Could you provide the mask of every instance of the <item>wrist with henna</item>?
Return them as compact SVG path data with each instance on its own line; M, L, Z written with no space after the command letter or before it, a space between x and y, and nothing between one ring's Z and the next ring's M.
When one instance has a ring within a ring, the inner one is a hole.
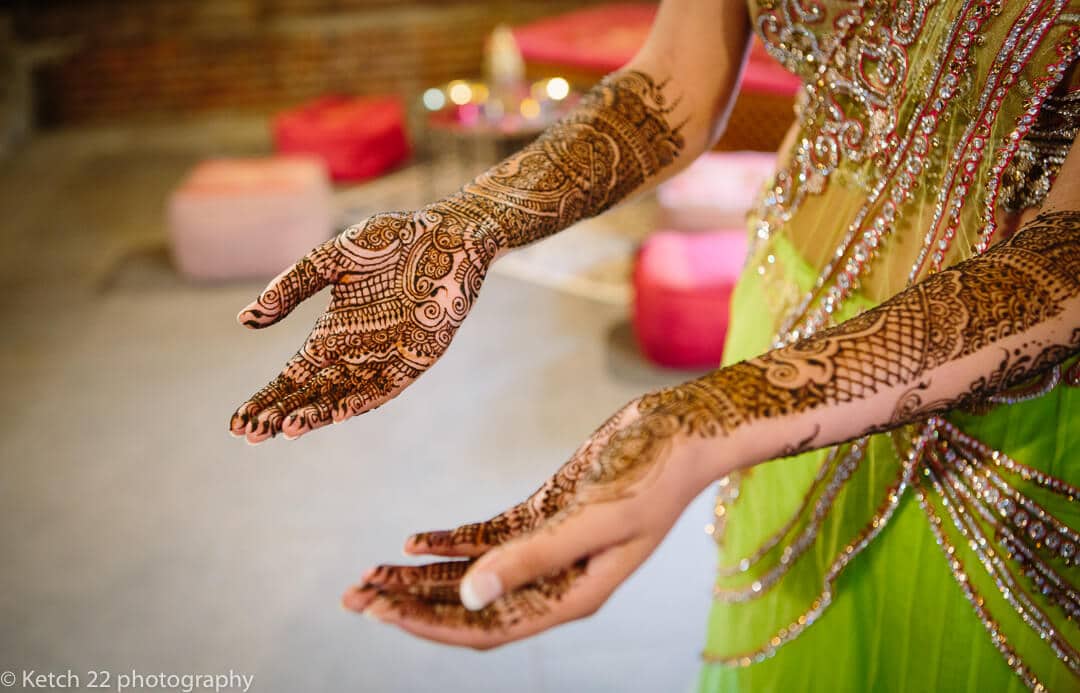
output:
M669 119L679 100L670 98L670 82L658 82L640 70L610 74L589 91L572 113L545 131L537 140L470 182L460 191L439 203L492 236L501 251L519 247L556 233L579 220L599 214L631 194L676 159L686 145L679 125L673 125Z
M712 373L695 381L642 398L641 410L664 412L688 435L709 438L729 435L753 422L806 420L802 427L785 427L789 439L767 439L756 459L742 461L746 464L791 454L893 428L956 408L979 408L992 396L1034 378L1080 352L1080 211L1043 212L1011 238L986 253L931 276L871 310L817 335ZM962 373L978 373L960 381ZM890 412L876 417L873 411ZM966 360L963 370L955 367Z

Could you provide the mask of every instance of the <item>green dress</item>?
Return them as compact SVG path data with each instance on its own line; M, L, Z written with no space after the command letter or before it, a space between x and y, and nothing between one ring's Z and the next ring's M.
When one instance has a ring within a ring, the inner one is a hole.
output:
M714 534L720 547L719 568L699 684L701 691L924 691L1080 690L1080 366L1073 359L1038 381L995 398L976 411L961 411L826 450L766 464L720 482ZM750 0L752 22L771 53L804 80L796 126L750 223L752 254L735 293L725 361L733 363L852 316L936 270L978 253L1015 228L1018 213L1040 204L1080 123L1080 96L1073 71L1080 43L1080 2Z

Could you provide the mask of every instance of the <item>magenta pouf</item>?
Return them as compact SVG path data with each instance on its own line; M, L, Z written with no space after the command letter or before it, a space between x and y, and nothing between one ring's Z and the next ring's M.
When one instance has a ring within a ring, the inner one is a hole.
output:
M249 159L216 159L201 162L170 195L168 206L168 229L175 263L182 275L195 280L217 280L272 277L333 234L335 215L331 188L325 166L321 160L309 157L268 157Z
M405 110L400 99L396 97L349 98L332 96L323 98L277 115L272 127L276 150L282 154L304 154L318 156L325 161L334 181L361 181L375 177L403 163L412 153L407 136Z
M746 230L732 230L691 232L657 231L644 242L637 256L633 275L634 293L633 320L635 333L642 352L651 361L667 367L693 369L719 366L728 324L732 290L744 264L747 247Z

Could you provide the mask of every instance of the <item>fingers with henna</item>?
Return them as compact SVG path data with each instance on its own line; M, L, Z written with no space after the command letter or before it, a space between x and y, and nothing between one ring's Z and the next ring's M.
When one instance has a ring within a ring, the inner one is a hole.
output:
M382 593L375 591L365 598L364 613L380 621L397 626L417 636L443 643L486 649L524 638L557 625L591 615L602 605L615 589L647 556L653 547L642 539L636 539L597 554L499 597L481 609L470 609L461 604L428 600L410 593Z
M364 592L373 590L375 594L407 594L434 603L460 604L459 591L461 579L471 564L469 560L439 562L417 566L391 565L380 565L367 571L362 578L360 583L349 590L343 597L343 606L356 611L364 611Z
M464 557L476 557L509 540L532 531L564 509L572 502L574 485L561 472L554 476L527 500L484 522L465 524L451 530L428 531L415 534L407 539L403 551L409 555L434 555Z
M316 366L301 354L298 353L288 361L280 374L273 380L253 395L237 409L230 419L229 429L232 436L241 437L250 434L273 433L269 431L259 431L257 421L259 414L272 403L280 401L297 391L316 371Z
M241 310L237 317L238 322L250 328L259 329L276 323L288 315L296 306L328 285L331 278L327 269L333 246L333 241L327 241L273 279L261 293L257 299Z
M332 423L338 423L375 409L399 394L405 387L404 383L389 383L383 373L348 375L336 382L323 388L305 404L290 411L283 420L280 429L285 438L292 440Z
M636 531L624 522L624 511L615 504L602 504L585 507L564 517L559 518L552 524L508 542L484 554L470 567L461 583L461 599L466 608L480 610L501 596L583 559L630 540Z

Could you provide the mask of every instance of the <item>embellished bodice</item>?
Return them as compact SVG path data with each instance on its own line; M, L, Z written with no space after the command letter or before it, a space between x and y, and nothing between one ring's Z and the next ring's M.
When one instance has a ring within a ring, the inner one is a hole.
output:
M1017 190L1034 181L1031 192L1046 191L1063 157L1061 142L1032 144L1032 132L1072 66L1080 23L1076 2L978 2L855 0L750 0L752 22L769 52L805 82L798 99L796 133L754 221L759 241L782 232L820 273L814 295L789 305L778 327L793 337L820 329L845 300L860 291L874 303L896 293L914 280L981 251L1016 223L1001 211L1036 204L1042 197ZM1026 171L1015 171L1035 156L1041 161ZM1076 117L1076 110L1066 108L1063 115Z
M750 217L751 251L740 292L755 303L754 316L732 324L726 359L735 361L799 339L855 315L934 272L983 251L1008 234L1045 197L1080 126L1077 58L1080 51L1080 0L749 0L751 22L770 54L805 82L796 102L797 119L772 177ZM1065 480L1044 461L1013 453L1033 449L1024 436L1054 436L1053 429L1019 425L1043 397L1080 406L1080 379L1076 359L1038 381L984 403L977 415L959 412L754 470L746 478L730 477L721 482L713 531L724 550L716 591L718 612L760 602L774 628L760 638L733 636L706 652L706 660L744 666L763 661L819 620L834 598L837 578L899 513L916 511L995 647L1024 683L1038 691L1049 674L1040 657L1048 653L1067 676L1080 677L1080 536L1075 521L1080 505L1080 472ZM745 530L767 512L775 514L773 526ZM750 538L725 543L725 523ZM787 581L801 586L779 599Z

